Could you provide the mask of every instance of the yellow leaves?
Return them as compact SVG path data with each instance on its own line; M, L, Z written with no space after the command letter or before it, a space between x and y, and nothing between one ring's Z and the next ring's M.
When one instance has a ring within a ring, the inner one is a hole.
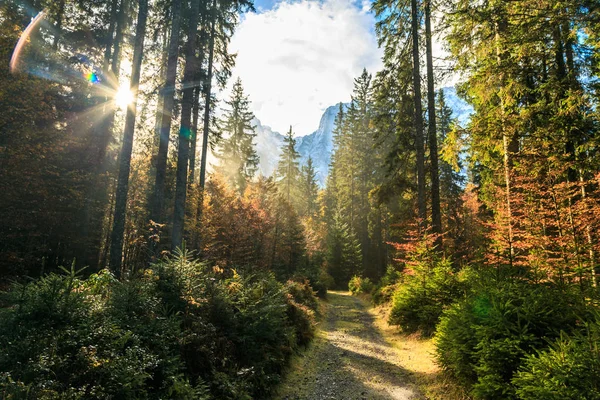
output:
M224 269L218 266L213 266L212 270L214 274L222 274L224 273Z
M234 293L238 293L242 289L242 285L241 282L235 281L231 281L227 286L228 291L232 294Z
M146 278L148 281L152 281L155 282L159 280L159 276L155 274L153 270L151 269L146 269L143 274L145 279Z
M443 160L450 165L456 172L460 172L459 159L461 153L465 147L465 142L463 136L462 128L455 124L452 128L447 134L442 144L441 155Z
M80 351L88 361L90 366L94 368L97 368L101 366L108 361L108 360L100 358L97 356L97 350L95 346L80 347Z

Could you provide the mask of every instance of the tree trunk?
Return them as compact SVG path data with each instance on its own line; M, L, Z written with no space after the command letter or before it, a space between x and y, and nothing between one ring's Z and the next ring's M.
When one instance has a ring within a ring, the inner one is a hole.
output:
M440 188L438 158L437 134L435 103L435 92L432 53L431 11L431 0L425 0L425 18L426 40L426 49L428 104L428 128L430 159L431 193L431 200L432 232L437 235L435 243L437 249L441 251L442 243L442 228L440 204Z
M115 209L112 234L111 238L110 261L110 267L118 278L121 276L121 270L123 243L123 239L125 224L128 189L130 168L135 126L137 99L137 94L140 78L144 47L144 41L148 11L148 0L139 0L139 7L131 75L130 88L133 94L133 102L127 109L123 139L123 143L119 159L120 161L117 187L116 192Z
M209 139L210 119L210 107L212 83L213 67L214 52L216 21L216 1L213 0L211 12L209 14L211 18L211 28L209 42L209 47L208 64L206 80L204 87L204 99L205 103L204 107L203 134L200 171L199 182L199 198L196 218L200 222L202 217L204 192L206 177L207 155L207 151ZM201 238L198 236L197 240L199 247Z
M513 267L515 254L514 247L513 221L512 204L511 198L512 196L512 167L513 163L512 159L513 155L518 149L518 143L515 139L515 135L510 135L506 128L506 107L503 97L500 100L501 105L500 110L501 114L500 119L503 144L503 159L505 190L505 197L509 251L509 265ZM497 61L501 70L500 83L501 87L505 86L506 78L505 73L502 69L506 56L506 51L501 48L500 38L507 28L507 22L503 18L495 24L495 41Z
M172 7L172 22L169 43L166 78L164 86L161 91L162 101L162 106L158 152L156 158L156 172L153 197L150 217L153 222L163 223L164 194L167 164L169 139L171 127L173 106L174 106L175 85L177 74L177 68L181 14L181 0L173 0Z
M418 194L417 198L418 202L418 216L420 220L420 225L423 229L426 225L427 212L426 208L425 181L424 146L424 139L423 124L420 68L419 51L419 31L418 0L411 0L412 30L413 75L413 88L414 112L415 136L417 180Z
M118 0L112 0L111 2L109 26L107 36L107 41L104 54L103 72L106 73L108 69L111 58L112 48L114 40L113 36L115 28L117 17Z
M182 246L183 240L187 191L188 169L191 129L192 110L195 85L194 80L196 73L196 40L199 14L200 0L192 0L190 13L189 24L188 39L186 45L186 60L183 83L184 88L183 92L180 127L176 179L176 186L172 236L171 245L172 250Z
M197 138L197 133L199 114L200 92L200 88L199 86L194 89L193 104L192 131L190 154L189 171L189 180L188 185L190 186L194 183L195 177L196 158Z
M108 148L112 138L112 130L115 113L112 96L104 95L99 97L98 104L102 106L101 111L102 120L94 130L92 150L92 155L94 166L93 174L86 190L85 198L81 213L81 227L79 234L84 240L81 248L77 252L79 265L90 266L95 269L101 256L100 251L103 239L102 229L106 227L110 232L112 224L105 225L107 215L113 214L110 209L106 210L105 206L110 189L107 159ZM112 52L112 48L118 38L112 38L117 24L119 0L111 0L110 18L102 70L104 81L103 85L116 91L115 83L118 78L109 71L109 67L114 58L120 57L120 53ZM118 39L122 41L122 34Z
M200 161L200 190L204 192L204 187L206 183L206 159L208 151L208 139L210 127L210 97L212 82L213 62L215 47L215 28L217 19L215 6L217 2L213 0L213 6L211 12L210 42L208 48L208 68L206 72L206 81L204 84L204 123L202 135L202 158Z
M115 78L115 82L113 82L116 88L118 86L118 79L119 74L121 57L120 57L125 28L126 24L127 14L129 3L130 0L121 0L116 23L116 32L115 36L114 45L113 56L111 66L111 71Z

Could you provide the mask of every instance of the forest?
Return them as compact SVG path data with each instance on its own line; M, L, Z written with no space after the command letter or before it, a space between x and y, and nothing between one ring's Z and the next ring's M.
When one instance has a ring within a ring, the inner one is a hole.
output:
M237 55L228 47L245 14L257 12L252 0L6 0L0 3L0 244L0 398L5 399L269 399L285 376L291 358L311 346L329 290L346 290L391 308L388 323L405 333L433 339L436 361L445 377L472 399L600 399L600 156L600 3L595 0L374 0L370 6L383 59L381 70L357 73L349 104L340 101L333 132L333 150L325 187L320 186L312 159L301 164L293 126L286 132L272 177L260 174L252 100L241 79L232 77ZM472 108L467 121L458 120L441 86L448 76L456 77L455 91ZM442 66L434 48L440 40L449 55Z

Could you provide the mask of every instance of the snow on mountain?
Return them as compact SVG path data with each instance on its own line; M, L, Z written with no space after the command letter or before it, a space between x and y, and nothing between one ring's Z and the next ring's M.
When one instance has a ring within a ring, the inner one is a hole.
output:
M264 176L271 176L277 165L283 142L284 136L279 133L274 131L268 126L262 125L261 121L256 118L254 118L251 123L255 126L255 131L257 135L254 142L256 143L256 148L259 158L259 172Z
M327 108L321 118L318 129L310 134L296 138L296 148L300 155L300 166L305 165L309 157L312 157L317 176L317 180L321 188L325 186L327 176L333 148L333 134L335 118L339 110L339 105L334 105ZM257 137L255 141L260 159L259 170L262 175L270 176L276 168L284 136L274 131L268 126L262 124L258 119L254 119L253 123L256 127ZM446 98L446 103L453 109L453 117L457 118L461 125L466 125L473 111L470 105L458 97L454 87L443 88ZM348 108L347 103L343 107Z
M317 180L320 186L324 187L328 173L329 165L333 148L333 131L335 127L334 121L339 109L339 105L335 105L327 108L325 112L321 118L319 126L317 130L311 134L297 138L297 143L296 148L300 154L300 165L306 165L309 157L312 157L316 173ZM344 108L347 109L348 105L344 104Z

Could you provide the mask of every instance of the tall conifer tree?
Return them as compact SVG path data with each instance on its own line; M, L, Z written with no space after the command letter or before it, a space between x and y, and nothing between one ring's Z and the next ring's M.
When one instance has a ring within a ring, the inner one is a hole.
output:
M230 185L240 194L244 192L249 180L253 178L258 168L259 157L256 152L254 140L256 136L255 127L251 124L254 116L250 110L248 96L244 94L241 81L239 78L234 84L230 100L226 102L228 107L221 121L221 132L224 137L218 154L219 162L216 170L225 177Z

